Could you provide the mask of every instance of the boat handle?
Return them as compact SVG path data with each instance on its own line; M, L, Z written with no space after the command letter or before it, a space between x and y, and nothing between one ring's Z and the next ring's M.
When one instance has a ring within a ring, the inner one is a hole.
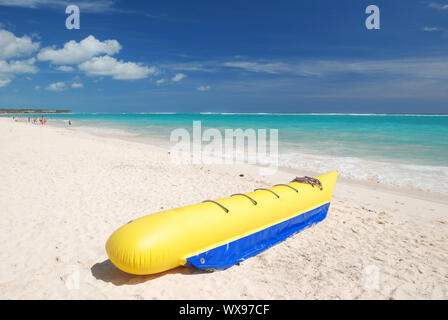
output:
M321 190L323 190L323 186L320 180L310 177L306 176L304 177L297 177L293 180L290 182L295 182L307 184L311 185L314 189L314 186L316 186Z
M295 188L289 185L285 184L276 184L275 186L274 184L274 188L276 186L284 186L288 187L292 189L296 192L299 193L299 191Z
M257 201L256 201L247 195L246 194L238 193L236 194L232 194L231 197L234 196L239 195L243 196L247 198L255 205L257 205Z
M258 188L253 191L258 191L263 190L268 191L272 193L278 198L280 198L280 196L278 194L271 190L266 188Z
M227 213L230 211L225 207L219 203L215 201L211 200L206 200L201 203L210 202L216 204L219 206Z

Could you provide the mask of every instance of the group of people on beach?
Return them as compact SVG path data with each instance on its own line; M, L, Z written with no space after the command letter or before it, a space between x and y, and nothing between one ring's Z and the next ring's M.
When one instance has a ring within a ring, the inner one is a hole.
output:
M40 125L46 125L47 119L42 116L39 118L39 122L42 124ZM33 118L33 124L37 124L37 118ZM30 123L30 117L28 117L28 123Z
M47 120L43 115L39 117L32 117L34 118L28 117L27 118L27 122L36 125L39 123L42 125L46 125L47 121ZM19 122L22 117L17 117L13 115L11 117L14 122ZM71 120L68 120L68 125L71 126L72 124ZM0 117L2 116L1 114Z
M41 125L46 125L47 119L44 117L42 116L38 118L36 117L33 118L32 121L33 124L38 124L38 120L39 121ZM12 116L13 121L18 122L19 122L19 118L15 117L17 116ZM27 117L28 123L31 123L31 117Z

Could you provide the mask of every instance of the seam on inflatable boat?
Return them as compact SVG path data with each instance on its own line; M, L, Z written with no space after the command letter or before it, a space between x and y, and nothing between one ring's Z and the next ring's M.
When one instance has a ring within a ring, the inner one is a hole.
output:
M277 225L306 213L317 209L325 205L330 203L329 201L325 201L314 207L304 212L278 220L273 223L261 226L262 227L255 228L244 233L236 236L231 237L225 240L214 243L199 250L191 252L187 255L183 256L179 259L185 261L188 257L200 254L200 253L211 250L222 245L244 238L253 234L271 227Z
M186 258L185 266L193 266L199 269L213 268L218 269L223 269L231 266L259 253L282 241L296 233L312 225L321 221L326 217L330 204L330 202L313 209L256 232L233 241L229 241L212 249L206 250L201 253Z

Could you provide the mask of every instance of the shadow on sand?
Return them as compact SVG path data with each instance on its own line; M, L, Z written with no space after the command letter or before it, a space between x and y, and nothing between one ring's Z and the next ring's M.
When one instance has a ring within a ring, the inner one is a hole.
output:
M160 273L151 275L134 275L126 273L122 271L115 267L109 259L108 259L100 263L97 263L91 267L91 273L96 279L111 283L117 286L126 285L134 285L142 283L162 277L171 274L194 275L208 273L207 271L204 271L190 267L180 267Z

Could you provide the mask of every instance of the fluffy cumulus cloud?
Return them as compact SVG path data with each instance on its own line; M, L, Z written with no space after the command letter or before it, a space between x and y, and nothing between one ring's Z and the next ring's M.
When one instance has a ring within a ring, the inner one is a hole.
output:
M128 62L122 60L118 60L112 56L120 52L122 47L117 40L110 40L100 41L91 35L78 42L73 40L67 42L61 47L52 46L44 48L39 51L40 44L33 41L33 38L28 36L19 37L8 31L0 29L0 87L7 86L17 74L36 73L40 70L35 65L36 61L48 62L57 66L56 70L67 72L72 72L77 69L89 76L108 76L118 80L129 80L146 78L150 75L155 75L159 74L159 70L154 67L150 67L140 63ZM45 89L52 91L60 91L70 88L83 88L82 84L78 81L70 86L62 82L55 82ZM18 60L17 58L34 55L37 51L37 56L29 59ZM175 77L174 81L179 81L186 75L180 74Z
M68 85L64 82L56 82L51 84L45 89L49 91L54 91L58 92L67 90L68 89L69 89L69 85ZM79 89L84 87L82 82L73 82L70 86L71 88L75 89ZM37 86L35 88L36 91L39 91L41 87Z
M0 79L0 88L5 86L10 85L8 84L12 81L9 79Z
M34 67L35 59L36 58L30 58L32 59L24 60L0 61L0 74L9 74L13 75L16 74L37 73L39 69L35 66Z
M83 63L78 66L80 70L91 76L110 76L114 79L121 80L129 80L146 78L151 74L157 74L157 69L153 67L149 67L139 64L132 62L127 62L119 61L113 57L107 56L93 58Z
M77 89L77 88L81 88L85 87L83 85L83 83L78 82L74 82L71 86L71 87Z
M182 73L179 73L175 75L172 79L173 82L178 82L187 77L186 75Z
M210 90L211 86L209 85L205 85L207 86L201 86L196 89L199 91L206 91Z
M63 91L67 89L67 87L65 83L63 82L57 82L49 85L46 89L46 90L51 91Z
M31 74L37 73L39 69L35 65L34 67L35 59L33 58L26 60L18 60L4 61L0 60L0 80L2 84L0 87L6 86L6 85L10 84L12 79L18 74L24 74L33 73Z
M17 37L12 33L8 31L4 30L0 30L0 60L20 57L23 56L28 56L38 50L40 45L38 42L34 42L31 38L27 36Z
M60 71L67 72L71 72L75 70L72 66L67 66L63 65L56 68L56 69Z
M0 87L4 87L10 84L12 79L18 74L36 73L39 69L35 65L35 60L34 58L23 60L16 60L21 57L29 56L39 49L40 44L34 41L28 36L17 37L12 33L8 31L0 29Z
M158 85L160 85L166 82L166 80L162 78L162 79L157 80L156 83Z
M63 48L57 50L54 46L42 49L37 56L38 60L43 61L47 61L54 64L63 65L70 65L83 63L94 57L106 54L107 55L113 55L119 52L123 47L115 40L110 40L100 41L91 35L79 42L72 40L64 44Z

